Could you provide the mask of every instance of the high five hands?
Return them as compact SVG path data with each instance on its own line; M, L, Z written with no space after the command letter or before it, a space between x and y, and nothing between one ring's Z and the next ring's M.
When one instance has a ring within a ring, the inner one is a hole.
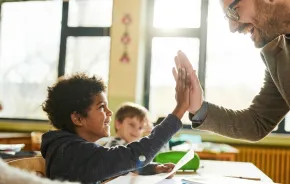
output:
M178 78L178 74L177 70L180 71L182 71L179 69L185 70L185 71L187 74L188 79L186 80L191 84L187 84L190 86L189 95L189 107L188 111L193 114L195 114L200 108L203 102L203 91L200 84L199 80L196 73L196 70L194 70L189 60L185 54L181 51L178 51L177 54L178 55L174 57L176 69L174 66L172 70L172 72L175 80L177 83Z

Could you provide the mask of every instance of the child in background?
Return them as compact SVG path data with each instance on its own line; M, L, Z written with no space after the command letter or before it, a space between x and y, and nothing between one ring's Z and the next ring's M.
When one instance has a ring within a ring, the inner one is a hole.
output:
M114 126L116 134L116 136L115 137L111 137L109 141L105 144L105 147L121 146L125 146L130 143L136 141L137 141L146 135L150 134L153 128L153 125L149 119L149 114L148 110L144 107L138 104L129 102L126 102L119 107L115 115L115 119ZM154 173L154 168L159 164L155 163L151 163L146 166L142 168L143 173ZM170 164L165 164L166 167Z
M119 107L115 115L115 119L114 126L116 134L116 136L115 137L111 137L108 142L103 146L108 147L123 145L123 146L127 145L127 144L138 140L145 136L149 135L151 132L153 128L153 124L150 120L149 114L148 110L144 107L138 104L129 102L126 102ZM169 151L169 145L167 142L160 151L162 152L167 151Z
M180 120L189 107L189 93L188 78L185 69L179 70L178 79L176 83L176 93L175 98L177 102L176 106L173 110L164 120L164 121L154 128L149 136L141 139L137 142L133 142L125 146L121 146L110 148L106 148L95 143L99 139L109 136L110 132L110 123L112 112L108 107L108 103L105 91L106 87L101 79L96 77L89 77L84 74L77 74L67 78L62 78L54 85L48 88L48 96L43 105L43 109L47 114L50 121L57 130L45 133L42 138L41 152L46 161L46 177L53 179L60 179L72 181L79 181L83 183L98 183L107 179L140 169L149 164L165 143L167 143L174 134L181 129L182 125ZM157 165L154 170L154 173L169 172L173 169L174 165L172 164L167 166L163 165ZM140 174L143 174L141 169Z
M149 114L148 110L144 107L135 103L132 103L129 102L122 104L117 111L115 115L115 119L114 126L116 134L116 136L111 138L105 145L106 147L110 147L120 145L126 145L129 143L136 141L140 139L145 135L149 135L152 129L153 129L153 125L149 119Z

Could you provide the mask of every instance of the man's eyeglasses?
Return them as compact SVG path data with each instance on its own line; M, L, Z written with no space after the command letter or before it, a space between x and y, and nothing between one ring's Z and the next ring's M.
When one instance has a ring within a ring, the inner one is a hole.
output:
M238 14L234 8L240 0L234 0L228 7L226 12L225 17L234 21L238 21L240 18Z

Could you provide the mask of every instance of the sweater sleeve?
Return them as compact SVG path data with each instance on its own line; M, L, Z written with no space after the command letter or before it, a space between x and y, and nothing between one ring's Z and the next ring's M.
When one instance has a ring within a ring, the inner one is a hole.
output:
M276 86L269 73L266 69L265 76L264 85L260 92L254 99L251 106L247 109L241 110L236 111L228 109L209 103L208 104L208 111L207 116L203 123L199 126L193 126L193 128L197 128L203 130L207 130L229 137L238 139L242 139L252 141L257 141L263 138L271 132L283 118L289 110L289 108L285 100L281 95Z

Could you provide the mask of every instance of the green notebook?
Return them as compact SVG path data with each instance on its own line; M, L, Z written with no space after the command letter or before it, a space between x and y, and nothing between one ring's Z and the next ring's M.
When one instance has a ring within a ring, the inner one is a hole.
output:
M160 163L164 164L165 163L170 163L170 162L175 164L188 152L180 151L170 151L168 152L164 152L160 153L155 157L154 161ZM196 171L199 167L200 163L200 159L197 153L193 153L195 154L193 159L191 160L186 164L182 167L181 166L181 170L191 170Z

